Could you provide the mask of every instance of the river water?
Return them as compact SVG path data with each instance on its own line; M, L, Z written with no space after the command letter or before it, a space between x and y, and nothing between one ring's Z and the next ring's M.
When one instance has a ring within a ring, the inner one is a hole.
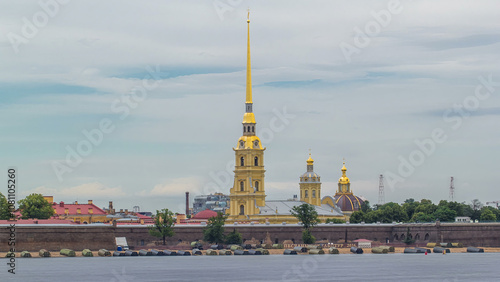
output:
M202 256L180 257L107 257L41 258L16 258L16 275L7 272L6 259L0 259L1 264L0 281L107 281L114 282L137 281L483 281L500 281L500 253L454 253L445 255L439 254L368 254L356 255L352 254L334 255L303 255L289 256L281 255L259 256Z

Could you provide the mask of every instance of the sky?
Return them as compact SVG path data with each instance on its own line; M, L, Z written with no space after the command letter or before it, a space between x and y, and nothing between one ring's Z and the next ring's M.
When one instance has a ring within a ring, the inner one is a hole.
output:
M250 26L254 113L257 121L257 134L265 147L265 188L268 200L290 198L299 192L299 176L306 171L306 160L311 149L315 170L322 178L322 196L335 194L344 158L353 192L374 204L378 202L379 175L384 174L385 202L402 202L406 199L449 200L450 177L454 177L454 200L461 202L477 199L483 202L500 200L498 169L500 137L500 2L496 1L203 1L94 1L43 0L41 1L0 1L0 168L16 167L18 172L17 200L33 193L52 195L57 202L85 202L91 198L101 208L113 200L115 208L131 209L138 205L143 212L166 208L183 213L185 191L192 196L217 192L228 193L233 181L234 155L233 148L242 134L241 123L244 111L246 55L247 9L251 9ZM6 185L0 192L7 194ZM5 171L1 177L6 184Z

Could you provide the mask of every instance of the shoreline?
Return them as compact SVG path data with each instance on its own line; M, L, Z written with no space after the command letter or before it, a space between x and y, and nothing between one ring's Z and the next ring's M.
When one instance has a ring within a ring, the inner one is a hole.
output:
M478 247L484 249L484 253L500 253L500 247ZM450 251L450 253L467 253L467 248L466 247L462 248L448 248ZM270 255L283 255L284 249L268 249ZM339 254L343 255L348 254L353 254L350 252L350 248L338 248ZM396 247L394 252L387 253L390 254L394 254L403 253L405 248L403 247ZM57 251L51 251L51 258L62 257L68 257L63 255L62 255ZM9 259L6 256L7 252L0 252L0 259ZM82 255L82 251L75 251L75 257L85 257ZM41 258L37 252L30 252L33 258ZM371 254L371 248L364 248L364 254ZM99 250L92 250L94 257L99 257L97 254ZM328 248L323 248L323 251L325 251L325 255L332 255L328 253ZM16 252L16 258L21 258L20 256L21 252ZM310 255L307 253L299 253L296 255ZM206 250L202 250L203 256L206 256ZM183 250L191 252L190 248L189 250ZM115 252L114 251L109 252ZM138 251L139 250L133 250Z

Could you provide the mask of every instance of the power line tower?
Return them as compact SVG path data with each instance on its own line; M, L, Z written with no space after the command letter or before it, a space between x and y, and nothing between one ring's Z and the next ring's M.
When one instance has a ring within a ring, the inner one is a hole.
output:
M451 177L449 191L449 198L452 203L454 200L454 189L455 191L454 182L454 177Z
M381 174L380 173L379 180L379 190L378 205L381 205L385 204L385 195L383 179L383 175Z

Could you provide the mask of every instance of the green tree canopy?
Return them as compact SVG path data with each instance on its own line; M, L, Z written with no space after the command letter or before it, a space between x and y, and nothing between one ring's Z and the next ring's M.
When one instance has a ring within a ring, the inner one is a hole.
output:
M325 220L325 223L328 223L326 224L330 223L339 224L346 223L346 221L342 219L334 218L329 218Z
M0 220L7 220L11 218L11 212L9 209L8 201L7 200L5 196L1 193L0 194Z
M403 211L407 214L407 218L410 219L412 218L415 211L415 210L420 203L415 201L413 198L412 198L405 200L405 201L402 206Z
M25 198L19 201L19 209L21 213L23 219L28 219L32 218L41 219L48 219L54 215L54 210L49 202L43 198L42 194L30 194Z
M157 210L155 216L153 216L154 221L154 225L149 227L149 234L156 237L161 237L163 241L163 245L167 244L166 243L166 237L171 237L175 234L174 229L175 222L173 216L175 215L171 211L165 208L161 210Z
M456 211L449 208L448 205L440 205L434 213L435 214L433 214L436 219L438 219L443 222L454 222L457 215L457 213Z
M233 228L233 231L226 236L226 244L242 244L242 237L241 233L240 233Z
M361 205L361 212L362 210L365 214L366 213L372 210L372 209L368 200L364 201Z
M224 227L225 221L228 217L219 211L216 216L209 218L208 223L206 227L203 231L204 237L204 241L212 243L220 243L224 242L225 237L224 234Z
M302 224L303 228L302 237L304 243L309 244L314 243L316 239L312 234L310 230L312 228L320 222L319 217L318 219L318 214L314 206L306 203L298 206L294 206L290 211L292 215L296 217Z
M309 229L320 223L320 221L318 217L318 214L313 206L309 204L305 203L303 204L298 206L294 206L290 211L292 215L296 217L302 224L304 229Z
M472 211L471 215L470 216L472 220L480 219L481 211L483 204L477 199L473 199L475 200L472 200L470 205L469 205Z
M432 214L427 214L423 212L416 212L418 213L414 213L410 221L411 222L431 222L435 220L434 215Z
M483 221L496 221L497 219L496 215L489 209L484 209L481 213L480 220Z
M364 221L365 213L362 211L356 211L352 213L349 219L350 223L360 223Z

